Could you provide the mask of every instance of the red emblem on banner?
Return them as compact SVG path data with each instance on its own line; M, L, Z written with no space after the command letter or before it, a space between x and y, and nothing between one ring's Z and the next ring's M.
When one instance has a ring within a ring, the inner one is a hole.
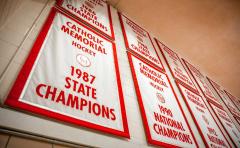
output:
M158 93L156 93L157 98L161 103L165 103L165 100L162 94Z
M81 54L78 54L76 57L77 62L82 66L85 67L90 67L91 66L91 62L90 62L89 58Z

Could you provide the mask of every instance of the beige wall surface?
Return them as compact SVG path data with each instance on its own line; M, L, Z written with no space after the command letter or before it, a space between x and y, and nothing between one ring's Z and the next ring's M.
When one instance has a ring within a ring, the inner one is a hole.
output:
M234 95L240 98L240 21L240 1L236 0L109 0L109 2L117 8L117 9L133 19L175 51L188 60L204 73L224 87Z
M46 147L53 146L54 141L59 141L80 146L102 147L127 148L137 147L142 148L152 146L147 143L140 112L134 87L121 28L116 9L111 8L114 30L117 41L116 44L119 66L127 117L131 138L129 139L121 138L93 130L80 127L53 120L48 118L41 117L10 108L3 105L4 100L28 54L51 8L54 4L55 0L3 0L1 4L8 5L9 9L0 10L5 14L0 27L0 130L6 130L12 132L24 133L38 137L43 137L51 141L49 142L42 142L21 138L14 135L0 134L0 146L17 147L19 144L26 148L25 144L41 146L46 144ZM196 66L213 79L217 81L238 97L240 96L237 90L239 83L239 50L240 44L238 40L240 35L239 24L239 2L231 1L183 1L164 1L142 0L134 1L130 0L110 1L115 6L121 11L134 20L172 48ZM165 62L159 51L158 52L175 91L193 132L199 145L203 147L203 142L191 117L186 105L181 96ZM15 4L17 7L10 7ZM222 133L227 137L226 132ZM231 115L232 120L236 123Z
M21 136L16 136L9 134L1 133L0 131L0 148L72 148L77 147L81 148L85 148L87 147L77 146L71 146L61 145L53 143L41 141L33 138L28 138Z

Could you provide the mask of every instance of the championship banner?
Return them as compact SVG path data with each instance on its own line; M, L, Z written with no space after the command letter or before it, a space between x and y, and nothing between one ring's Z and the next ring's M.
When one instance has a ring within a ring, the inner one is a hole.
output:
M161 61L157 53L150 36L149 33L132 21L122 14L119 13L119 17L121 25L125 43L127 49L133 52L145 60L146 60L162 71L165 71Z
M138 57L129 53L128 54L129 60L131 68L136 91L140 108L143 121L148 142L155 145L166 147L198 147L198 145L188 123L174 91L167 75L159 71L151 65L146 63Z
M224 109L222 109L218 107L211 103L209 103L214 112L224 129L235 146L236 147L240 147L240 132L230 118Z
M114 34L112 22L110 7L104 0L57 0L57 5L61 7L60 8L82 21L88 24L99 31L105 34L109 37L114 40Z
M214 95L209 87L203 74L197 69L192 65L186 61L187 60L182 59L184 62L189 71L195 80L199 87L202 92L207 99L216 104L220 107L222 106L220 100L214 96Z
M228 92L229 91L224 90L224 91L227 95L232 101L238 109L240 112L240 99L237 98Z
M219 147L217 148L224 147L231 147L228 142L226 138L223 134L205 103L200 95L196 94L181 84L178 84L177 82L178 87L187 106L195 123L200 134L206 147Z
M32 113L38 114L71 123L109 133L129 138L129 135L123 97L116 52L115 44L106 39L102 36L76 20L58 10L53 8L34 45L24 65L21 70L15 83L9 94L5 103L10 106L26 110Z
M177 53L176 53L172 50L159 41L155 38L155 40L166 62L169 68L171 73L178 83L180 83L195 92L198 93L198 91L192 80L187 72L185 68L182 64L181 60L178 55Z
M240 118L240 113L239 111L232 101L227 95L221 87L221 86L216 83L209 78L207 77L208 80L216 92L223 101L224 103L232 114L234 116L238 118Z

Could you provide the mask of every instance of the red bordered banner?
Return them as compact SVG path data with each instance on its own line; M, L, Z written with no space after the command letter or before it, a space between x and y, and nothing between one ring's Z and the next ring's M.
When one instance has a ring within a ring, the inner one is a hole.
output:
M203 140L206 147L231 147L229 143L216 122L208 108L203 99L201 96L193 92L189 89L184 86L184 85L177 83L177 85L184 100L188 108L200 134ZM213 140L213 139L217 139L218 140Z
M215 82L209 78L207 77L208 80L217 94L222 100L228 109L232 114L232 115L238 117L236 118L240 118L240 113L239 111L232 101L227 95L222 88L222 87Z
M148 32L135 23L124 15L119 13L118 12L121 25L125 43L127 49L135 54L136 54L144 60L145 60L151 64L156 67L160 70L164 72L165 70L154 46L151 38Z
M221 103L219 99L215 97L208 85L204 76L201 72L192 65L186 61L187 60L182 59L184 62L188 70L191 74L197 84L202 92L205 98L207 99L218 106L218 107L222 107Z
M110 5L107 4L106 1L102 0L76 0L57 0L57 6L59 6L62 10L66 11L69 15L71 15L89 25L98 31L104 34L111 39L114 40L114 33L112 20L111 15Z
M7 105L41 115L67 122L120 136L130 138L129 134L123 96L116 51L115 44L105 38L100 34L53 7L38 37L10 92L5 103ZM108 62L108 66L104 65Z
M235 105L238 109L240 112L240 99L237 98L228 92L229 91L224 90L225 92Z
M138 57L128 52L128 56L134 82L135 88L137 95L143 121L148 143L156 145L166 147L199 147L192 132L191 128L190 128L179 102L168 77L165 73L158 71L156 68L145 62Z
M240 147L240 132L232 121L230 117L228 116L227 112L223 109L218 107L214 104L210 102L209 103L211 107L214 112L214 113L223 127L225 131L235 146L236 147Z
M165 45L155 38L155 40L166 62L169 68L171 73L177 82L180 83L190 89L196 93L199 93L196 87L191 78L187 72L185 68L182 63L182 62L177 53L176 53Z

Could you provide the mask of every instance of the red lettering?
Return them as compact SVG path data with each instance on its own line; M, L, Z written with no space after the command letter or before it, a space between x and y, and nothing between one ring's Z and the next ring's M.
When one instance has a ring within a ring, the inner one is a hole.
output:
M46 87L46 85L44 84L40 84L36 87L36 91L37 95L43 98L45 96L41 93L40 92L41 87Z

